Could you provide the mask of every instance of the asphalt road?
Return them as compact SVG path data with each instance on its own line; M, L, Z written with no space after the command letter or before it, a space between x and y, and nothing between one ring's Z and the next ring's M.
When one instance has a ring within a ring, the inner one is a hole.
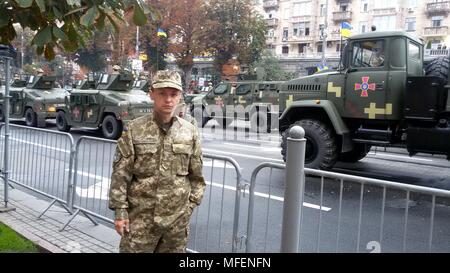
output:
M362 190L360 184L343 182L341 200L340 181L324 179L322 192L320 179L308 177L306 181L300 241L299 245L302 252L357 252L368 252L372 249L388 252L425 252L429 250L430 240L432 203L429 197L411 193L408 204L405 192L387 190L383 204L383 188L365 185ZM202 204L195 212L192 219L189 248L202 252L231 252L231 242L236 204L236 171L232 165L221 160L204 157L204 175L208 185ZM12 178L57 197L65 200L69 173L70 143L67 139L51 134L13 130L11 151ZM445 158L438 156L421 155L410 158L402 149L373 150L366 158L355 164L338 163L332 171L408 184L450 190L449 162ZM282 163L277 132L270 134L257 134L246 131L244 123L238 123L236 131L230 127L226 130L213 128L214 120L201 130L203 153L230 157L236 160L240 167L244 183L250 183L252 171L263 162ZM113 144L88 140L79 147L80 154L77 161L75 204L106 217L113 216L107 207L109 179L114 148ZM252 248L256 252L278 252L280 244L284 188L284 171L264 169L256 178ZM434 209L431 245L432 252L450 252L449 209L447 201L438 198ZM244 197L240 196L238 235L246 235L248 208L248 190ZM75 141L82 135L101 137L101 131L73 129L71 133ZM53 121L48 121L47 129L57 131ZM405 212L406 206L408 210L407 218Z

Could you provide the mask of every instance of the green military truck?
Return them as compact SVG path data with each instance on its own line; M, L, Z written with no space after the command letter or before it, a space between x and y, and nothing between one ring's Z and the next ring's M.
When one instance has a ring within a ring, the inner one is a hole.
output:
M405 147L411 156L417 153L442 154L450 158L450 99L448 95L448 82L449 58L439 58L432 61L424 68L424 50L422 41L406 32L393 31L389 32L371 32L350 37L343 51L342 64L338 70L321 73L288 81L282 84L280 92L280 115L279 124L282 137L282 156L286 159L288 129L297 124L304 128L307 141L305 161L307 167L313 168L330 169L338 160L346 162L355 162L365 157L372 146L395 147Z
M10 87L10 117L14 119L20 119L25 118L25 122L27 126L38 127L46 127L46 119L52 119L56 118L56 108L65 106L65 97L67 93L64 89L58 88L54 88L56 78L52 76L38 76L32 75L24 79L12 79ZM4 109L4 96L5 90L3 86L0 92L0 121L4 121L5 117L3 109Z
M268 132L274 127L271 121L277 121L279 113L278 104L279 89L282 82L268 81L240 81L236 82L224 82L219 84L213 88L208 93L192 97L190 101L191 114L197 121L197 123L203 127L210 119L215 119L225 128L234 120L241 120L250 121L250 130L254 132Z
M135 80L133 83L132 89L135 90L139 90L144 92L147 93L149 92L150 85L150 81L148 80L142 79L138 79L139 80Z
M87 80L83 81L65 97L65 107L57 107L56 124L58 130L67 132L73 127L100 128L105 138L112 139L116 139L120 137L124 126L131 120L150 113L153 107L153 103L145 92L138 90L132 90L133 77L128 74L102 74L97 83Z

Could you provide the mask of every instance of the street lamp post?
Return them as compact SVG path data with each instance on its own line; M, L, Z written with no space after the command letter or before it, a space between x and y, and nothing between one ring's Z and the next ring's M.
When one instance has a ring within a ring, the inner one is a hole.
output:
M326 62L326 56L327 38L327 34L328 18L328 0L326 0L325 13L325 19L322 31L322 65L325 66Z

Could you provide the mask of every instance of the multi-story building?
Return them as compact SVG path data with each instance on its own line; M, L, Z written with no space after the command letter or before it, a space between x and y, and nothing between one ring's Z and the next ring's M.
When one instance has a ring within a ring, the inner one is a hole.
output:
M267 49L273 52L280 60L281 65L286 69L298 75L308 74L314 71L320 62L325 45L325 55L329 66L336 66L339 60L341 43L340 28L341 23L345 21L353 25L352 34L368 32L374 25L377 31L394 30L404 30L410 32L423 39L428 57L439 55L448 54L447 46L450 46L450 33L449 29L450 23L450 0L370 0L256 0L255 5L264 17L269 28L267 34ZM326 45L323 44L322 30L326 24Z

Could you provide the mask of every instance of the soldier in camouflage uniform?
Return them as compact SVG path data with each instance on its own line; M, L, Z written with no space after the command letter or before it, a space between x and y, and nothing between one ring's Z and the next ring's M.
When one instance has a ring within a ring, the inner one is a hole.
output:
M130 122L118 142L113 167L110 195L109 208L115 211L115 226L117 231L122 237L120 245L120 252L185 252L189 231L189 222L194 208L199 205L202 199L206 185L202 173L203 162L199 136L197 128L190 123L174 114L174 110L180 99L182 87L179 73L168 71L158 71L154 79L150 96L154 102L154 108L153 113L136 119Z

